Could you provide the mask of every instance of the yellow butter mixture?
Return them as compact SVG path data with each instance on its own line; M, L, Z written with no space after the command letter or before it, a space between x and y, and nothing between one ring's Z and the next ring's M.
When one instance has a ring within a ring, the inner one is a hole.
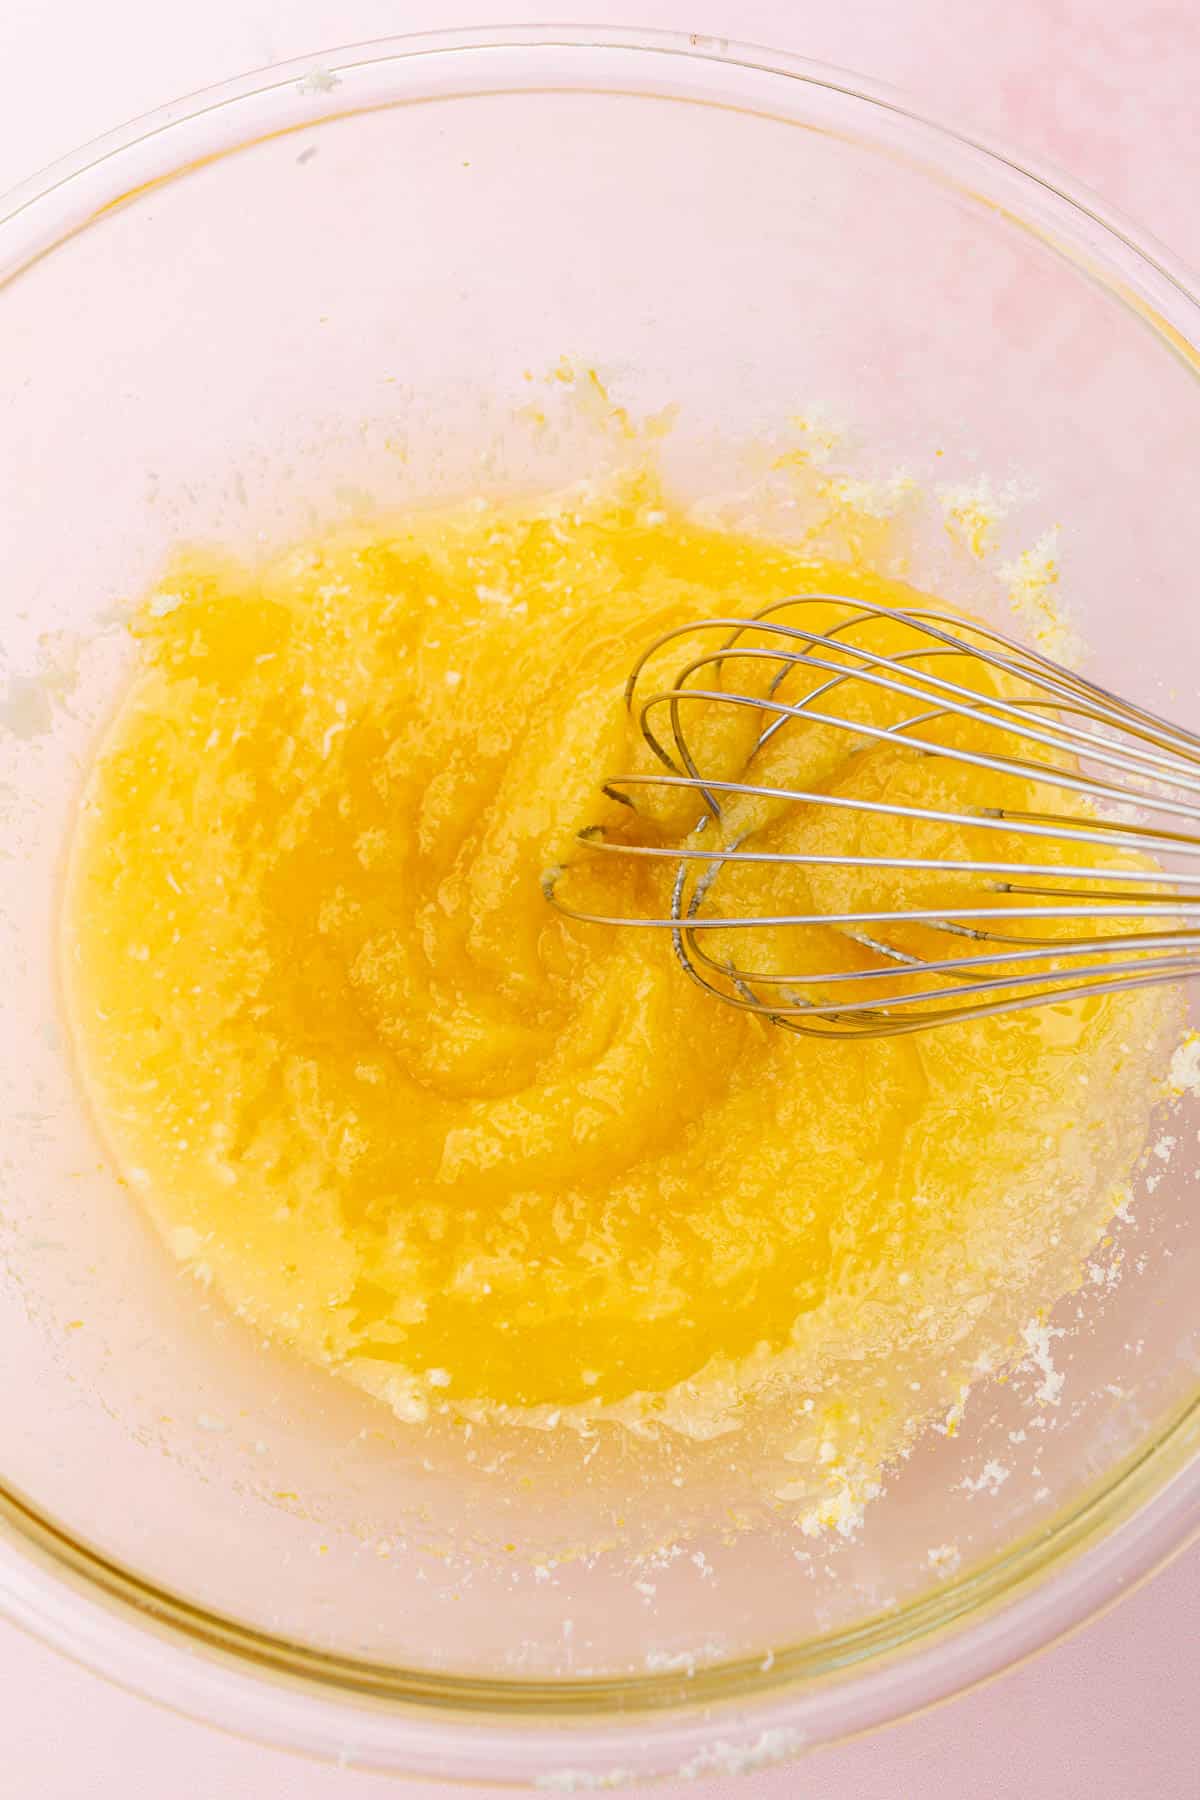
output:
M614 931L564 920L542 898L542 871L567 861L572 901L621 915L660 910L669 871L651 861L581 855L577 832L620 815L598 788L611 772L647 766L621 697L631 664L655 635L707 615L745 615L792 591L829 590L903 606L919 601L865 568L815 562L794 548L690 522L643 480L595 495L419 514L302 546L259 568L188 556L138 617L139 665L90 776L71 858L64 925L66 985L82 1074L112 1157L175 1251L256 1327L419 1419L432 1407L684 1417L703 1431L706 1405L734 1414L753 1385L780 1379L833 1397L843 1420L884 1406L884 1367L936 1367L941 1389L888 1397L891 1444L968 1380L984 1342L1000 1357L1070 1284L1108 1219L1148 1127L1151 1059L1169 1004L1156 994L1090 1000L905 1038L832 1044L797 1037L715 1003L680 974L666 933ZM804 779L847 793L969 805L972 771L815 733L790 739ZM771 826L783 839L903 852L903 822L794 815ZM807 903L831 910L891 893L886 876L811 875ZM748 867L727 879L740 911L781 909L780 871ZM948 827L939 853L965 854Z

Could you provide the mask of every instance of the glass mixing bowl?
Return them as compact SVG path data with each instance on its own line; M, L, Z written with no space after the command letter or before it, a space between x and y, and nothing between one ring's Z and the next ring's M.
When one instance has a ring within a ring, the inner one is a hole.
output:
M1199 525L1190 472L1200 433L1200 311L1186 283L1100 207L848 76L721 40L553 28L400 39L268 71L181 103L93 146L8 198L0 222L0 550L4 671L0 697L2 1021L0 1599L10 1616L109 1676L189 1712L282 1744L386 1769L563 1787L754 1765L899 1715L976 1680L1076 1624L1180 1546L1200 1517L1196 1102L1187 1095L1115 1236L1126 1267L1060 1307L1031 1367L972 1400L957 1436L932 1434L852 1536L826 1549L780 1529L729 1537L615 1457L594 1484L550 1454L466 1456L454 1436L408 1425L260 1342L178 1270L98 1155L65 1051L53 970L60 861L83 766L129 659L119 614L182 537L251 548L408 498L585 476L608 437L548 417L556 359L592 368L633 417L679 406L663 452L683 494L736 488L748 444L814 443L814 417L853 422L864 469L997 485L1012 553L1061 520L1064 582L1094 673L1162 711L1197 716Z

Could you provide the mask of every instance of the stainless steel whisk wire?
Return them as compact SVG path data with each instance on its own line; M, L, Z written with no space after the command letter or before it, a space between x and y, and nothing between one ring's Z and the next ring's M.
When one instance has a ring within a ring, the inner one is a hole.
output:
M787 595L751 616L706 618L675 627L648 644L626 681L625 704L660 769L608 777L601 791L636 813L640 790L693 792L704 809L683 843L634 843L595 825L578 834L588 853L673 862L676 871L663 917L592 913L563 898L567 864L545 872L542 889L557 910L582 923L670 931L677 960L688 977L727 1004L808 1036L881 1036L1192 978L1200 973L1200 872L1074 864L743 848L758 828L715 844L728 802L740 799L896 818L897 823L967 827L1025 839L1144 853L1156 863L1200 858L1200 738L1068 670L991 627L930 609L903 610L833 593ZM1071 794L1093 811L1063 815L984 805L939 809L753 781L753 764L778 733L808 724L844 730L859 747L889 743L974 770ZM721 873L738 864L885 869L987 878L992 903L748 915L705 910ZM866 967L756 970L711 954L702 941L711 932L780 931L802 927L832 930L874 958ZM745 708L763 721L739 771L719 776L702 770L683 715L694 704ZM690 658L667 686L639 701L638 686L649 663L671 644L723 631L720 647ZM899 698L907 717L875 724L835 710L849 683ZM986 665L1017 691L991 694L930 670L930 661L964 658ZM927 730L943 719L960 719L1008 736L1000 751L939 742ZM914 645L887 655L853 639L860 627L886 620L915 634ZM761 694L719 684L733 665L777 664ZM817 606L843 608L847 616L822 632L777 617ZM914 926L952 940L931 957L904 948L893 936ZM1083 936L1036 935L1037 923L1079 919ZM781 698L783 682L798 670L816 679L799 699ZM1019 921L1034 928L1031 935L998 929ZM1099 892L1064 885L1067 881L1104 883ZM665 710L670 737L657 724ZM749 632L770 641L744 643Z

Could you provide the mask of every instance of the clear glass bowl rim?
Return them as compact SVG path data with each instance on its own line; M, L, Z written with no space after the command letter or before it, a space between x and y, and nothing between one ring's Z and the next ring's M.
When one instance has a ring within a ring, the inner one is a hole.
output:
M895 1611L834 1636L775 1650L773 1657L698 1668L694 1674L552 1681L480 1680L355 1661L259 1632L144 1581L58 1526L0 1476L0 1612L88 1667L180 1711L261 1740L354 1764L452 1780L595 1787L646 1777L743 1770L894 1720L982 1681L1066 1634L1110 1605L1200 1534L1200 1393L1198 1389L1163 1429L1053 1522L986 1563ZM265 68L185 97L95 139L0 197L0 284L123 200L207 157L250 147L264 134L240 127L257 102L284 102L299 89L331 100L326 114L309 108L275 130L355 109L332 97L342 82L416 58L468 58L474 51L621 55L650 72L656 58L760 75L842 96L903 150L975 196L1002 202L1019 223L1068 251L1082 272L1100 266L1108 283L1194 374L1200 366L1200 285L1168 252L1077 183L939 118L881 83L792 55L706 35L581 25L525 25L404 35L340 48Z

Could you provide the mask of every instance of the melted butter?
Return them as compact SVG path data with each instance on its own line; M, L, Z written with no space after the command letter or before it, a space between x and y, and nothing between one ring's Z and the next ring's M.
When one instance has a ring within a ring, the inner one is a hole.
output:
M1094 1000L914 1038L832 1045L798 1038L713 1003L679 975L664 933L613 933L567 922L544 905L538 878L597 817L597 779L637 758L620 700L628 668L650 637L706 614L746 613L796 589L832 590L903 606L914 596L864 569L814 562L778 544L691 524L636 482L586 504L433 513L304 547L257 571L193 557L139 619L140 666L94 767L72 857L64 927L68 992L82 1072L113 1155L171 1244L261 1329L417 1415L427 1398L518 1407L604 1405L788 1355L837 1368L839 1417L864 1418L883 1407L870 1349L961 1345L993 1295L1013 1321L1051 1303L1072 1277L1049 1244L1094 1242L1144 1133L1150 1104L1145 1055L1166 1004L1155 996ZM781 745L775 773L842 791L970 803L973 777L813 735ZM580 867L577 892L604 910L636 913L662 904L655 869L616 857ZM811 875L813 903L827 909L891 893L885 873ZM915 846L897 822L854 816L855 847L884 854ZM729 876L744 911L779 903L778 872L748 869ZM828 815L752 821L781 842L802 829L811 845L848 826Z

